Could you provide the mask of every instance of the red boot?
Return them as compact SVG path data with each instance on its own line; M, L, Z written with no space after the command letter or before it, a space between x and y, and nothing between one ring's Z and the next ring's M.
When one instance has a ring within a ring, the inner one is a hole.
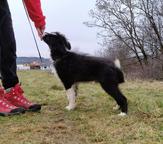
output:
M34 111L32 112L40 111L41 109L41 105L39 104L34 104L31 102L26 98L25 97L23 93L24 93L24 92L19 84L15 85L15 87L11 88L10 92L6 93L5 96L5 97L9 102L18 107L21 107L28 111Z
M8 101L4 98L5 92L3 88L1 86L0 88L0 116L5 116L18 114L25 113L25 109L23 108L17 107L13 105Z

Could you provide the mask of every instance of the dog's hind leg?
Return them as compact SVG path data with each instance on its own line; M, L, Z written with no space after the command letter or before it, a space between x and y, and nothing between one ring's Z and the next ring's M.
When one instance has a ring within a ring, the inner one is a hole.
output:
M75 87L77 86L73 85L70 87L72 88L66 89L66 93L69 103L68 107L67 105L66 108L67 110L71 110L75 109L76 105L76 97L77 93Z
M118 85L114 84L110 85L107 83L108 84L104 83L101 83L102 88L110 95L114 98L119 106L120 106L121 112L119 115L123 116L127 114L128 108L127 100L126 98L121 92L118 87Z

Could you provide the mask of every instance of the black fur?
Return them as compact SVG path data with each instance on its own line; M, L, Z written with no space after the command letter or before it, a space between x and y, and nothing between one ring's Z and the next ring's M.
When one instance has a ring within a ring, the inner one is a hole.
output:
M117 67L113 61L103 58L98 57L88 56L77 54L73 52L69 51L71 49L71 45L65 37L65 36L61 34L56 32L57 33L46 33L43 39L48 45L50 49L51 53L51 57L54 61L54 65L56 69L58 75L63 83L66 90L70 88L74 84L78 82L95 81L100 83L103 89L115 99L117 103L120 107L121 111L127 113L127 100L123 94L121 92L118 87L119 84L124 82L124 77L122 71Z

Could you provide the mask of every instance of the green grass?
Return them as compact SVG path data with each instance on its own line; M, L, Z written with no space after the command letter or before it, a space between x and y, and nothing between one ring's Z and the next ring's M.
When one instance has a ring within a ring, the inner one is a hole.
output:
M65 110L65 106L67 105L67 101L63 86L53 75L46 72L38 71L23 71L18 73L27 97L33 101L44 104L44 105L40 113L27 113L23 115L10 117L0 117L0 144L162 144L163 142L163 82L155 81L129 81L121 85L121 89L128 99L129 103L129 115L126 117L120 117L116 115L120 112L118 111L113 111L112 108L115 104L114 100L103 91L98 84L93 83L81 84L79 86L79 96L77 99L77 106L76 110L70 112Z

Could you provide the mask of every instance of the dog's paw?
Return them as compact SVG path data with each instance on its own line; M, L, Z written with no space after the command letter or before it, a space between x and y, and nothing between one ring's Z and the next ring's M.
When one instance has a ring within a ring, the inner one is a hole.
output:
M113 110L119 110L120 108L120 106L119 105L115 105L113 108Z
M77 105L70 106L72 105L69 105L64 108L69 111L71 110L74 110L76 106Z
M123 116L121 117L127 116L127 113L121 112L121 113L117 115L119 116Z

